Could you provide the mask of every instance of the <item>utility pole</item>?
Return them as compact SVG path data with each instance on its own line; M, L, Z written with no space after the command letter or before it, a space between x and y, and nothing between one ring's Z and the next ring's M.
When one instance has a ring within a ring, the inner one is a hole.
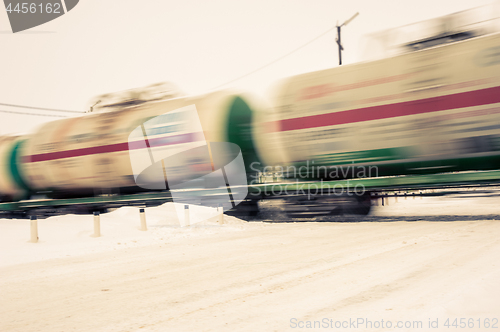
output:
M349 19L339 26L337 22L337 24L336 29L337 27L337 39L336 41L338 45L339 53L339 65L342 65L342 52L344 48L343 47L341 44L341 28L349 23L356 17L359 15L359 12L358 12L355 14Z
M101 102L101 100L98 100L96 103L91 106L89 111L87 112L91 112L89 113L93 112L93 110L94 106L95 106Z

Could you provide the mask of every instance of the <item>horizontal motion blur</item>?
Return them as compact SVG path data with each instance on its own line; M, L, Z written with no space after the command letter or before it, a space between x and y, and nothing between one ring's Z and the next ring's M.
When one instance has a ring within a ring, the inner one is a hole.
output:
M138 186L129 155L129 137L133 130L156 116L155 129L147 139L165 143L157 146L145 145L136 149L176 149L191 143L188 129L171 117L163 115L190 105L195 105L206 143L227 142L239 146L244 161L249 188L248 198L236 208L256 211L256 202L271 194L263 189L265 174L280 171L274 180L285 186L296 180L320 183L360 178L407 176L408 182L401 180L398 185L410 188L421 184L411 176L429 174L452 174L465 171L497 171L500 167L500 37L497 17L471 23L471 15L476 15L477 10L470 13L464 12L432 20L429 24L433 28L404 35L385 32L386 36L396 36L390 44L389 57L300 75L282 81L271 106L263 107L247 95L218 91L199 96L184 96L171 85L155 85L146 89L99 96L92 100L87 115L48 123L30 136L0 138L0 195L3 202L16 201L42 194L49 198L93 197L107 195L136 194L147 190ZM179 177L204 167L198 155L186 156L179 163ZM332 201L331 197L323 199L324 187L314 199L329 213L335 209L335 204L345 204L346 197ZM382 191L382 187L372 187L349 204L360 205L360 213L368 213L370 191ZM469 182L496 181L500 180L487 173L484 179L477 175ZM301 198L294 193L292 199L295 205ZM167 191L173 178L165 178ZM442 183L429 183L425 184L439 187Z

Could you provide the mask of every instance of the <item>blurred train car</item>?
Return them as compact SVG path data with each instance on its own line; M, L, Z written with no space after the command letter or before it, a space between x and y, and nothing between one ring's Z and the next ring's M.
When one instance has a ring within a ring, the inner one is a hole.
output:
M422 25L404 27L402 36L410 38L407 42L398 44L400 54L375 61L353 64L296 76L283 81L278 89L272 113L258 125L262 159L266 164L292 166L293 170L308 169L307 178L334 178L344 177L394 175L494 169L500 168L500 37L496 26L498 19L470 23L470 13L463 12L427 22L427 30L421 29ZM419 31L421 36L415 40L407 31ZM344 167L345 173L329 171ZM291 178L307 174L289 174Z
M170 149L174 152L196 141L215 142L231 142L240 146L244 160L253 160L255 156L251 134L252 108L243 96L221 91L194 97L182 97L165 100L157 96L142 98L136 91L131 98L116 98L111 95L99 96L99 107L94 103L94 112L78 117L64 119L48 123L28 137L8 137L0 139L0 193L4 201L15 200L41 193L50 198L73 197L100 195L135 193L147 190L137 185L131 163L130 150L145 149L158 150ZM194 104L203 132L194 132L188 128L190 124L173 116L171 112ZM152 118L155 122L147 130L145 136L150 138L151 146L142 146L144 137L136 137L131 133ZM185 169L193 167L196 161L185 159Z

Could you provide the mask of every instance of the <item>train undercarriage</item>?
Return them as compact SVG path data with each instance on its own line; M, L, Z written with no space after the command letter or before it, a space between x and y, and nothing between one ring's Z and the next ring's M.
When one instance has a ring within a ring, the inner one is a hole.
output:
M225 210L226 214L242 218L252 218L263 219L259 215L262 206L270 205L290 219L299 218L310 218L341 215L348 215L365 216L370 213L372 202L388 195L434 195L438 192L448 192L452 190L483 186L498 186L500 182L500 170L485 171L446 173L412 176L401 176L370 178L363 178L325 182L312 181L308 182L283 182L265 183L248 186L248 196L231 210ZM12 202L0 202L0 218L28 218L34 215L41 218L64 214L91 214L95 212L104 213L123 206L151 207L174 201L170 191L157 191L123 195L104 195L92 197L53 199L34 199ZM193 194L202 196L207 194L202 190L194 190Z

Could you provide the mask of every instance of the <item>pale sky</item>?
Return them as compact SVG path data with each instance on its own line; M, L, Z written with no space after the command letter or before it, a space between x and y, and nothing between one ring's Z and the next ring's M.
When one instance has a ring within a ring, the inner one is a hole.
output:
M367 34L424 20L491 3L494 0L349 0L188 0L182 1L156 0L80 0L79 4L68 13L50 22L20 33L12 34L5 9L0 9L0 103L4 103L83 111L91 98L99 94L143 86L164 81L172 82L189 94L203 93L266 64L302 45L355 14L360 13L342 32L344 64L353 63L360 59L362 37ZM338 66L336 31L332 31L303 49L252 75L228 86L244 89L264 96L270 85L283 77ZM0 113L0 135L32 131L40 124L58 118ZM25 111L34 113L57 114L0 106L0 110Z

